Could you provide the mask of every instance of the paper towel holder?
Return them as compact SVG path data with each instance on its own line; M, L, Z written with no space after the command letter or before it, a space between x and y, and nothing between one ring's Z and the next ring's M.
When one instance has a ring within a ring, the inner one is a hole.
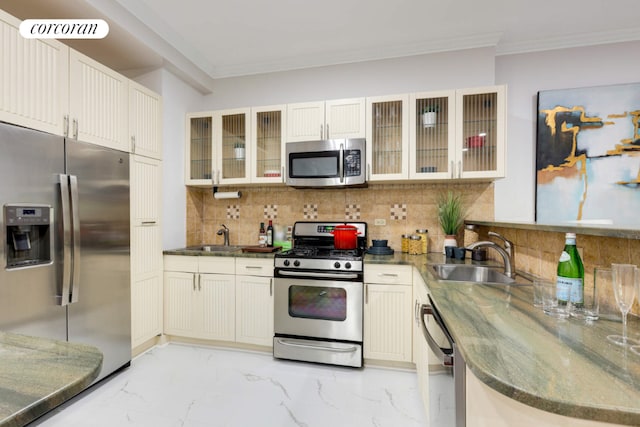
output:
M218 191L218 187L214 186L213 188L212 186L212 194L214 199L236 199L241 198L241 194L242 195L240 191L228 192L222 192Z

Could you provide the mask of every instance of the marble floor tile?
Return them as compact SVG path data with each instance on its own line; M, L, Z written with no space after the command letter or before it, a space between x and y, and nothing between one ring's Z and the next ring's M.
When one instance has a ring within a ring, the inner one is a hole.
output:
M407 427L427 425L419 394L416 373L410 371L372 367L357 369L311 364L273 359L270 354L230 349L202 347L171 343L164 346L154 348L133 360L130 368L112 377L33 424L43 427L131 426L176 427L328 427ZM441 399L435 393L431 399Z

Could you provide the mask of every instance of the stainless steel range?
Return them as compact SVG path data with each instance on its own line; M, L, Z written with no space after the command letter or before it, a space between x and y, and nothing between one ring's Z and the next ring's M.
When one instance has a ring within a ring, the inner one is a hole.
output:
M293 231L293 249L274 255L274 330L273 355L278 358L356 367L361 367L363 363L362 343L363 339L363 258L367 243L367 224L362 222L348 222L358 229L356 248L351 250L335 250L332 230L345 222L296 222Z

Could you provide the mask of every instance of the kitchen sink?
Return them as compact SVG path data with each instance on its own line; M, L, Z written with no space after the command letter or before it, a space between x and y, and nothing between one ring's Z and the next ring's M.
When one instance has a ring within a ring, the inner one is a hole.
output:
M466 264L436 264L428 266L436 278L442 281L457 281L477 283L502 284L508 285L511 284L516 284L516 280L507 276L501 272L501 267L496 268L492 267Z
M202 245L198 246L194 246L185 248L188 250L192 250L210 252L233 252L238 251L242 248L239 246L235 246L215 245Z

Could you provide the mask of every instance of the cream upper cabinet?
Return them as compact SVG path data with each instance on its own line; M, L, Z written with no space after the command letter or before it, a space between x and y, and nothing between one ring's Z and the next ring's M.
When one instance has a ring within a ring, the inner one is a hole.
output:
M367 160L367 181L383 181L406 180L409 176L408 170L409 164L409 94L401 95L370 97L366 98L366 111L367 123L366 132L367 148L366 152Z
M251 109L250 153L251 165L251 183L284 183L285 136L286 124L286 105L276 105L274 106L255 107Z
M329 139L364 138L366 133L365 124L365 98L337 100L291 104L287 105L287 142Z
M69 47L55 40L35 39L25 39L19 33L20 20L0 10L0 76L0 120L58 135L65 135L65 116L68 110L69 94Z
M500 178L505 176L506 151L505 147L506 123L506 86L493 86L488 87L460 90L456 90L456 166L455 175L459 178Z
M410 101L410 116L409 178L414 179L447 179L454 178L452 171L455 164L455 91L443 91L439 92L419 93L411 94Z
M236 109L215 111L213 117L213 142L215 155L213 179L215 184L245 184L250 182L251 151L247 148L250 143L250 126L251 114L249 108Z
M214 168L213 131L213 112L204 112L200 113L191 113L186 115L186 125L185 182L186 185L200 186L206 186L210 187L214 184L213 177Z
M162 159L162 100L158 94L135 82L129 80L129 134L131 150L132 153L157 159Z
M69 99L69 136L75 139L123 151L130 151L128 132L128 79L94 60L74 50L70 50L69 71L70 92Z
M504 177L506 117L506 91L504 86L478 88L439 92L411 94L409 174L410 179L436 179L497 178Z

